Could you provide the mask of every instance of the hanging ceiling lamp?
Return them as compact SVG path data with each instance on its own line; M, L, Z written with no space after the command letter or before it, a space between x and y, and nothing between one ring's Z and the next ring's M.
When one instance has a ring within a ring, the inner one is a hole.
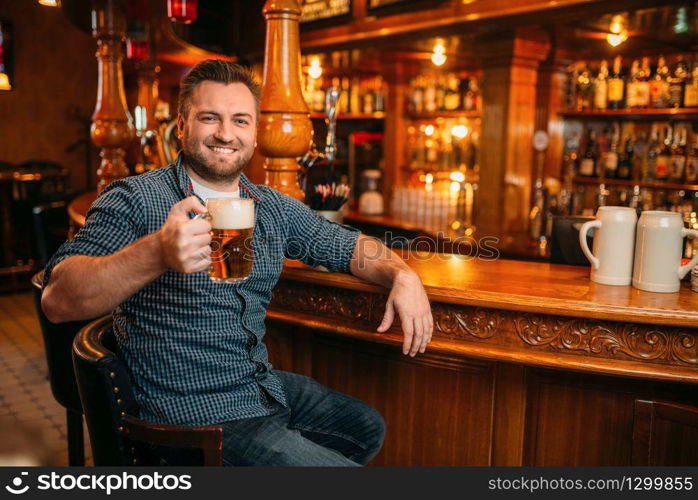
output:
M59 7L60 5L60 0L38 0L38 3L45 6L54 7Z
M194 22L197 18L197 0L167 0L168 16L172 21L187 24Z

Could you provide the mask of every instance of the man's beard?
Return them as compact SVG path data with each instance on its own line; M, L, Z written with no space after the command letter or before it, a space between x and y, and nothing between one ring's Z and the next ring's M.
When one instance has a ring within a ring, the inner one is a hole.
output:
M253 149L245 152L241 148L236 147L240 156L232 163L218 163L212 164L208 162L201 151L192 147L187 141L185 136L182 146L182 152L185 165L192 169L200 178L210 181L219 183L224 182L231 182L238 178L241 172L249 162L253 153ZM227 169L223 170L219 168L224 165ZM209 147L202 144L202 148ZM221 144L221 146L229 146L227 145Z

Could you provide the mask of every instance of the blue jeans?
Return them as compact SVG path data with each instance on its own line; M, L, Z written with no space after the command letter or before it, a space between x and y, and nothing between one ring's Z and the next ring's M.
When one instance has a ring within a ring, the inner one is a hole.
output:
M282 371L274 371L282 381L289 408L285 408L269 398L274 413L268 416L243 419L223 423L223 464L230 466L358 466L367 464L379 451L383 442L385 427L383 418L378 411L361 401L325 387L309 377Z

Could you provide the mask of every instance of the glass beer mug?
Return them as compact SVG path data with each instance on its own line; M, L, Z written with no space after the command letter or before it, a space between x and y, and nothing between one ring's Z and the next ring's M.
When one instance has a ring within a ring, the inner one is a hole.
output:
M249 277L252 269L254 256L252 238L254 227L255 214L254 201L250 199L236 198L211 198L206 201L207 214L198 215L197 218L207 218L211 224L211 265L209 269L209 276L212 281L222 283L228 283L244 281Z

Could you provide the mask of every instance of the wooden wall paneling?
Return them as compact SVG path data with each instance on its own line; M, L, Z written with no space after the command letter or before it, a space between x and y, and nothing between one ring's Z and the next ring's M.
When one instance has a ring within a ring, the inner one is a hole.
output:
M503 363L497 363L495 375L493 415L492 458L491 465L498 466L519 466L523 465L524 444L526 428L527 382L527 368L523 366Z
M493 364L428 354L409 360L403 356L397 346L386 347L348 339L339 339L317 333L313 348L313 377L322 384L367 402L379 410L386 420L387 432L383 449L372 463L376 465L419 466L444 466L489 465L492 427L492 408Z
M634 419L632 457L632 465L651 466L698 466L698 407L653 401L636 400L634 407Z
M269 360L275 370L296 372L297 368L295 358L298 355L295 340L295 326L273 321L266 321L266 332L264 338L264 342L267 347L269 356Z
M505 33L498 33L476 39L475 47L483 68L482 87L483 111L481 143L480 196L476 223L483 234L508 234L526 229L530 205L530 183L533 159L531 142L534 128L537 73L539 64L547 55L548 48L547 35L541 31L521 28Z

